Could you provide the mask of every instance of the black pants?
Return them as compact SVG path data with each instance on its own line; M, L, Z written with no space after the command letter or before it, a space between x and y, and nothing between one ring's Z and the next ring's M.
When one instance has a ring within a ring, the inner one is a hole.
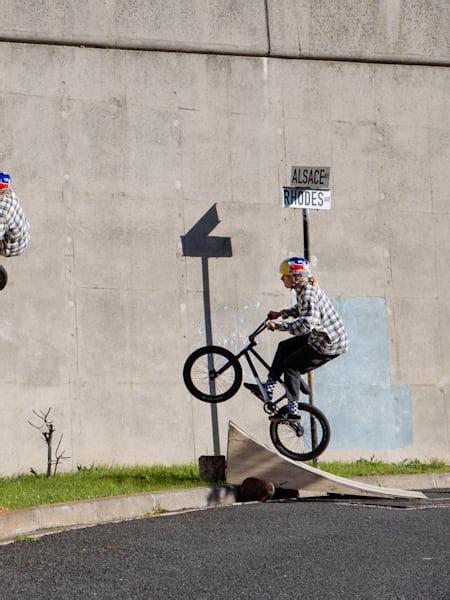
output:
M286 388L287 397L289 402L298 402L299 400L301 375L319 367L339 355L328 355L322 354L313 349L307 342L308 336L294 336L279 343L268 375L274 380L278 380L283 374Z

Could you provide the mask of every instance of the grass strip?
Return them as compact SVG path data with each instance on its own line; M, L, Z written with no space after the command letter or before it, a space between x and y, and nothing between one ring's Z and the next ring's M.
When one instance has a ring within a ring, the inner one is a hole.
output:
M124 467L93 466L88 468L80 468L77 472L60 473L53 477L37 476L26 474L0 479L0 510L10 510L46 504L146 492L193 488L206 485L200 478L197 464L162 466L161 465ZM442 461L434 460L426 463L416 460L410 460L399 463L384 463L373 458L369 459L360 459L351 463L339 462L320 462L320 469L344 477L411 474L430 472L450 472L450 466Z
M386 463L378 460L373 457L370 459L359 459L350 463L334 461L336 462L319 461L320 465L320 469L342 477L373 476L414 474L427 473L450 472L450 466L443 461L437 460L432 460L426 463L415 459L411 460L407 460L397 463Z
M0 509L15 509L46 504L129 494L151 491L159 491L191 488L205 485L199 476L198 467L192 463L187 465L118 467L96 466L82 469L76 472L60 473L53 477L27 475L19 475L15 477L0 478Z

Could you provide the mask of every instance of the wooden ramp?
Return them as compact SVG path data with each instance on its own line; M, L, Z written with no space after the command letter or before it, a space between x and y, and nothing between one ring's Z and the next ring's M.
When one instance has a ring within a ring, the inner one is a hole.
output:
M393 498L427 498L422 492L379 487L333 475L312 467L304 463L291 460L255 440L240 428L230 421L228 436L227 478L228 484L239 485L247 478L252 477L272 481L277 488L299 490L299 495L326 494L337 494L357 496Z

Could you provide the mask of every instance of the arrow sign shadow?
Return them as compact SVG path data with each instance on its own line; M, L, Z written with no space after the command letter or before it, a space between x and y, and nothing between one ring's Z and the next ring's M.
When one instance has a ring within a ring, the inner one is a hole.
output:
M184 236L181 236L183 253L184 256L195 257L200 257L202 264L202 274L204 309L206 344L211 346L213 342L212 330L210 292L208 258L231 257L232 255L231 239L228 237L209 236L210 232L220 223L215 203ZM217 408L216 404L211 404L211 413L214 455L220 455L220 445ZM210 382L210 393L215 395L215 382ZM213 365L209 364L207 368L212 369Z
M218 216L216 204L214 204L188 232L183 236L181 236L182 241L183 255L193 257L232 257L231 239L227 237L223 237L209 236L209 234L220 222Z

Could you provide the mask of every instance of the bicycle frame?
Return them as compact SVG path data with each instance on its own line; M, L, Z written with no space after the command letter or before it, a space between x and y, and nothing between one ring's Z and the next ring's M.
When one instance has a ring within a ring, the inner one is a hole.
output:
M248 336L249 342L235 357L238 362L244 355L250 368L250 369L257 382L261 383L258 373L251 358L252 354L269 372L270 366L259 353L254 349L257 344L255 338L266 329L266 322L263 322L257 327L253 333ZM272 406L276 405L287 396L284 392L279 398L270 402ZM216 372L216 375L220 375L229 367L229 362ZM282 379L278 380L283 383Z
M253 354L258 361L269 371L270 367L268 364L254 348L257 344L254 338L266 329L266 322L265 321L257 327L253 333L249 335L249 342L236 356L237 361L244 355L254 377L258 384L261 384L261 381L249 354ZM264 405L264 410L267 412L272 413L277 405L286 397L286 393L283 393L278 399L267 402L261 399ZM300 423L290 423L289 427L298 434L303 434L303 425ZM311 415L311 427L313 443L314 447L316 444L316 430L315 423ZM219 374L226 369L222 369L217 373ZM281 377L278 381L283 384Z
M205 402L212 403L224 402L234 396L239 390L243 380L243 374L240 359L244 356L260 391L260 394L254 385L244 384L262 403L264 412L270 415L270 433L272 441L279 452L295 460L308 460L323 452L329 442L330 426L325 416L317 408L298 401L300 420L293 420L288 413L289 403L280 409L277 405L288 396L283 388L282 395L273 400L266 391L264 382L259 376L255 360L269 373L271 368L264 358L254 349L257 344L256 337L266 329L266 320L249 335L242 349L236 354L226 348L211 344L197 349L187 358L183 370L184 381L189 391L197 398ZM311 390L301 377L299 386L304 394L311 395ZM318 446L316 432L316 420L320 425L321 438ZM302 445L300 451L291 448L291 440L295 447ZM205 391L205 387L209 382L209 394ZM310 430L306 421L309 413ZM283 379L279 377L277 381L284 385ZM295 441L305 435L305 440ZM219 388L216 394L216 379ZM203 361L207 357L207 366Z

